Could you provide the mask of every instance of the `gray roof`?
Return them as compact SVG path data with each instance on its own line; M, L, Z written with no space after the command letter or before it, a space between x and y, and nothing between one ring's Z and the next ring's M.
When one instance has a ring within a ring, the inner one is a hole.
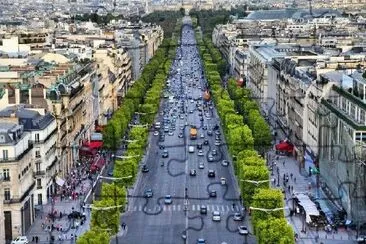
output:
M263 10L255 11L249 14L246 18L246 19L255 20L276 20L287 19L291 18L295 19L312 18L312 17L317 18L323 17L325 15L329 14L337 16L341 16L341 12L337 10L325 8L315 9L312 10L312 15L314 16L311 16L309 11L308 9L304 9L288 8L290 9L274 10Z
M27 109L23 107L19 106L10 106L0 111L0 117L9 117L13 114L15 113L16 117L19 118L19 123L23 125L24 126L24 130L42 130L46 128L54 119L54 117L49 113L42 115L39 112Z
M294 13L298 11L298 9L284 9L280 10L263 10L255 11L251 13L247 16L247 19L256 20L264 20L283 19L287 19L292 17Z

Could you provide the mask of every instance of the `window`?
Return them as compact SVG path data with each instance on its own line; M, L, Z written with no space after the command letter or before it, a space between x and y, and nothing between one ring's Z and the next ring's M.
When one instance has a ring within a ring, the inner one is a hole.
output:
M42 183L41 179L37 179L37 189L43 188L42 187Z
M11 198L10 192L10 188L5 188L4 191L4 200L9 201Z
M39 133L36 133L35 136L35 142L38 143L39 143L40 139L39 141Z
M3 177L4 181L10 181L10 170L8 169L3 169Z
M3 150L3 160L8 160L8 150Z
M35 166L36 164L36 172L42 171L41 170L41 163L40 162L36 162Z
M41 156L40 150L36 150L35 153L36 158L40 158Z
M359 120L360 124L365 125L366 124L365 117L365 110L362 110L361 108L360 113L360 122Z

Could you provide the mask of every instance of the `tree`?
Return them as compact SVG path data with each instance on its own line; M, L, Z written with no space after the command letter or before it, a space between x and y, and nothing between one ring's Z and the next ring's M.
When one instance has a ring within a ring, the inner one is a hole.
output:
M270 210L277 209L279 210L271 211L253 210L251 214L255 232L256 234L256 228L260 220L261 221L267 221L270 217L277 218L284 218L284 212L282 208L284 207L283 198L284 197L281 191L277 189L260 189L253 195L252 202L251 206L255 208L268 209Z
M109 244L110 240L109 241L110 238L107 232L98 228L94 228L85 232L85 233L78 237L76 244Z
M92 213L91 218L91 227L94 228L99 228L105 230L109 230L111 234L115 234L118 232L119 226L119 217L120 213L118 207L116 207L116 203L113 199L107 198L106 198L99 201L94 201Z
M233 128L228 130L228 138L229 148L232 154L233 155L237 155L241 150L246 149L252 149L254 142L251 131L247 125L243 126L241 126Z
M291 226L287 223L286 219L282 218L270 218L264 221L259 221L257 225L257 235L258 243L261 244L275 243L286 244L294 244L295 242L294 236L294 232Z
M248 166L243 164L239 165L238 164L239 171L238 173L240 181L240 185L242 197L247 204L251 204L253 195L258 189L263 188L269 188L269 182L267 181L269 177L268 175L268 171L267 167L263 166ZM257 184L249 181L266 181L261 183Z

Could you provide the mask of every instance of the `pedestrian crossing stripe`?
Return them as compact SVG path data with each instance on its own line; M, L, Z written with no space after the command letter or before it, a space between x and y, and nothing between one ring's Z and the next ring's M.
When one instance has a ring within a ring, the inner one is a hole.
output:
M133 206L128 206L127 211L131 212L136 211L142 212L143 211L151 212L166 211L184 211L184 207L182 205L178 204L175 204L171 205L154 206L147 207L143 205ZM241 208L237 205L234 206L230 205L218 205L210 204L212 205L198 204L189 204L188 206L188 210L191 211L200 211L200 207L202 206L206 206L208 212L209 211L219 211L224 213L227 212L239 212Z

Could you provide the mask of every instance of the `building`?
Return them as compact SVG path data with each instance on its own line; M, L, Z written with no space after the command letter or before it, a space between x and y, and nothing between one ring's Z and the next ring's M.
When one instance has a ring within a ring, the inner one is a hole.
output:
M27 109L23 106L16 106L8 107L0 111L0 120L3 121L9 119L18 120L23 127L24 131L30 134L30 142L34 144L33 153L33 159L34 163L33 168L33 176L36 182L36 186L34 192L34 205L42 205L47 203L49 198L56 191L56 187L54 180L60 166L58 160L56 152L57 127L55 118L49 113L41 115L40 112L44 114L44 109L35 110Z
M33 158L33 151L34 145L31 139L31 134L24 131L24 126L17 121L17 118L10 118L9 120L0 122L0 150L1 154L0 161L0 170L2 173L3 179L1 183L1 188L4 201L2 210L4 215L1 226L5 227L5 239L10 240L20 235L24 235L34 221L34 194L33 194L36 183L33 177L33 167L34 163Z
M321 115L319 119L322 125L319 132L322 147L320 147L319 158L319 167L323 182L326 186L330 188L333 194L341 199L342 206L347 213L348 219L351 219L358 225L364 222L366 215L365 202L366 190L365 172L366 144L366 82L362 75L364 72L356 71L349 75L342 72L325 73L321 78L320 82L327 84L331 87L328 94L321 101Z

